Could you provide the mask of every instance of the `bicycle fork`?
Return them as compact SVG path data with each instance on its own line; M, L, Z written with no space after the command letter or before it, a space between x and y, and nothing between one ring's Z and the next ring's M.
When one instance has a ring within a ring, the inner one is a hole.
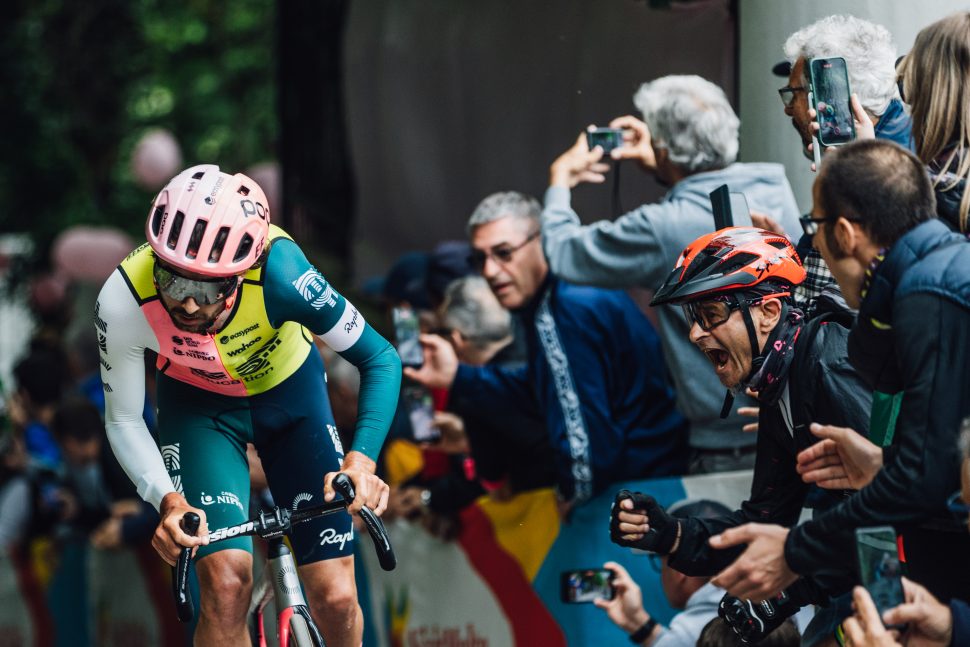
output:
M282 647L301 644L303 637L293 635L293 625L306 626L315 644L324 647L323 639L311 617L307 603L303 594L295 562L288 548L281 537L268 540L268 555L267 572L272 583L277 613L277 627L279 643ZM257 611L258 646L262 647L266 646L262 617L262 606ZM293 622L294 615L300 616L305 622Z

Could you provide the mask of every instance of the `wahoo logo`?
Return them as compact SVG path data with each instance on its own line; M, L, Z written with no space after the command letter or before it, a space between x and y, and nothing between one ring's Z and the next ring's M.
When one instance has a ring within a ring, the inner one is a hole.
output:
M299 506L300 503L312 501L313 495L309 493L305 492L301 492L294 498L290 508L295 511Z
M227 352L227 355L231 357L235 356L243 352L258 342L262 340L262 337L258 336L248 342L244 342L243 345L236 349Z
M328 305L332 307L336 307L336 301L335 294L332 288L316 269L311 268L305 272L296 280L291 283L306 301L317 310L321 309L324 305Z
M344 451L342 445L336 426L331 424L327 424L326 427L328 431L335 449L337 453L343 455Z
M244 363L239 366L237 370L240 375L249 376L262 370L269 365L268 356L282 344L279 333L276 333L248 359Z
M230 335L224 335L218 340L222 344L226 344L230 341L234 340L247 334L254 331L259 328L259 323L255 323L240 331L234 333Z
M320 533L321 542L320 543L321 546L330 545L339 545L339 550L344 550L345 544L353 540L353 529L343 534L337 534L336 530L332 528L328 528Z
M179 473L180 471L180 446L178 442L173 444L165 445L161 446L160 451L164 465L172 480L175 490L180 494L184 494Z
M251 521L250 521L234 526L219 529L209 535L210 542L217 541L241 535L245 535L252 534L255 529L255 523Z

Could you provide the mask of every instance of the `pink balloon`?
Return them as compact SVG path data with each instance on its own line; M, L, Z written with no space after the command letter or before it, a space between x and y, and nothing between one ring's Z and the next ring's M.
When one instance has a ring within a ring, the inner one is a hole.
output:
M116 228L78 225L65 230L56 238L52 247L52 260L59 274L73 280L99 282L104 282L115 268L135 246L130 237Z
M132 153L131 166L134 178L141 187L151 191L158 191L164 186L166 182L178 173L182 165L182 154L178 143L172 133L163 129L153 129L145 133L136 145Z

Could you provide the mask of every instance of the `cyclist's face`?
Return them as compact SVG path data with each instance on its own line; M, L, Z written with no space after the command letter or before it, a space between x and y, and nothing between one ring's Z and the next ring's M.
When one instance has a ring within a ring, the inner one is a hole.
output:
M194 333L204 333L208 331L219 316L226 309L226 301L223 299L208 305L199 303L194 297L188 297L181 301L169 296L163 291L159 290L158 294L163 305L170 316L175 326L181 330ZM187 278L207 278L199 276L191 275L186 273Z
M729 317L721 324L705 332L698 323L693 323L690 329L689 338L705 355L711 363L720 382L727 388L732 388L739 384L750 372L752 361L750 340L740 310L732 310ZM752 311L758 309L753 306Z
M535 232L539 224L510 217L505 217L475 227L471 236L471 245L474 251L485 254L480 273L488 282L494 294L504 308L513 309L522 307L534 297L546 276L548 269L538 235L526 242ZM510 253L505 253L514 248L518 248Z

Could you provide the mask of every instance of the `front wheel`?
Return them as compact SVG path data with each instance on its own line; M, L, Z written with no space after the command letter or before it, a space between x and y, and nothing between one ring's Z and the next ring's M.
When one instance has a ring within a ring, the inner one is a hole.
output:
M324 641L312 619L309 613L309 609L303 606L292 607L293 612L288 621L289 631L289 638L286 644L280 647L325 647Z

